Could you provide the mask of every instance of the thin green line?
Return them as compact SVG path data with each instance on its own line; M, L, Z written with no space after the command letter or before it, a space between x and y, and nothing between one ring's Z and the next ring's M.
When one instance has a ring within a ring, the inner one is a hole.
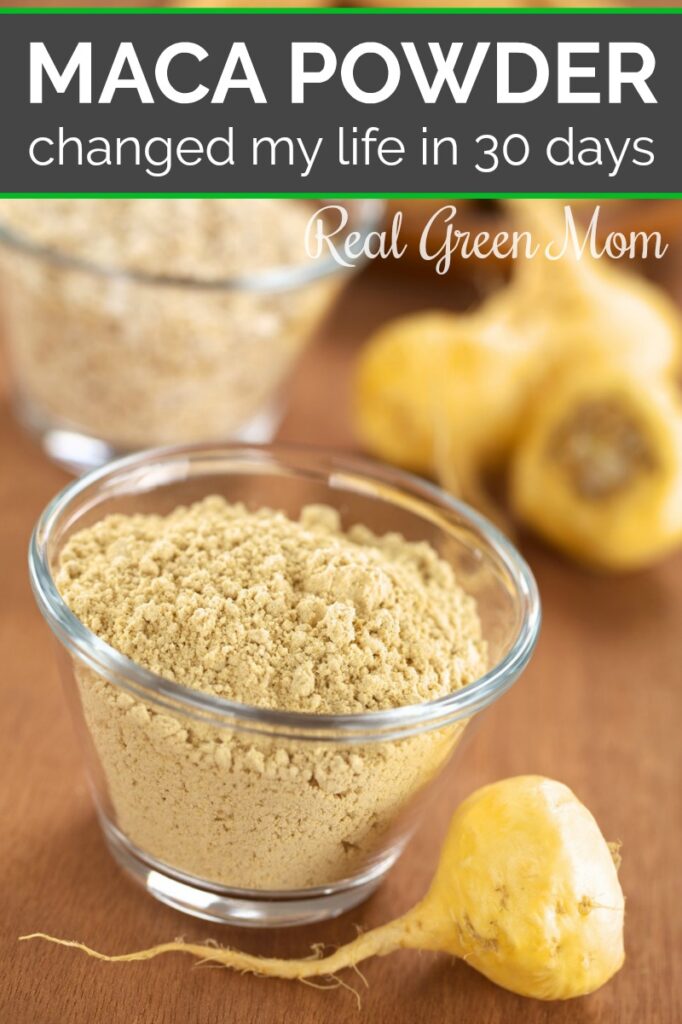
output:
M0 198L6 199L37 198L76 198L80 199L97 198L116 199L125 198L217 198L260 199L264 198L283 199L321 199L329 201L333 199L535 199L545 198L558 199L682 199L682 192L418 192L334 192L332 196L328 190L323 192L0 192Z
M68 6L51 8L10 6L0 8L0 14L167 14L310 14L333 15L337 14L356 15L411 14L612 14L680 14L682 10L681 6L631 7L502 7L487 7L477 6L436 8L432 7L366 8L331 7L326 8L306 7L287 8L275 7L208 7L186 8L130 7L72 7Z

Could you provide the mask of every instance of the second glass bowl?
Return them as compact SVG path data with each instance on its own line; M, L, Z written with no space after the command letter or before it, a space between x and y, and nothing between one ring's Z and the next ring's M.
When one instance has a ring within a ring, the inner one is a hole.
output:
M73 208L60 206L59 215L77 240L77 255L56 243L41 244L38 228L0 223L0 267L6 335L15 406L19 419L39 440L48 455L76 473L93 468L127 452L164 444L234 441L258 444L272 440L282 408L282 386L301 351L350 272L329 254L316 260L302 258L306 219L316 211L315 204L287 200L289 207L274 204L255 221L249 199L233 216L241 238L224 238L233 263L242 245L246 267L250 248L264 249L264 235L273 234L273 253L292 245L297 251L296 262L221 277L200 273L190 277L155 271L146 247L144 270L116 264L116 244L103 245L102 233L121 233L121 246L133 253L154 241L155 218L169 219L172 211L159 200L152 201L152 213L141 227L133 210L130 226L117 226L117 201L105 202L109 221L101 225L93 257L80 255L97 220L95 201L72 200ZM348 202L348 232L357 231L361 239L379 224L382 204L371 201ZM177 211L177 231L158 224L158 266L166 268L174 262L162 250L172 240L183 267L193 262L182 249L182 226L188 219L187 211ZM205 209L199 209L196 219L216 236L210 239L216 267L220 264L220 235ZM277 243L278 221L287 209L289 221L281 224L282 239ZM81 209L88 211L84 226L72 220ZM41 201L41 220L50 215L50 205Z

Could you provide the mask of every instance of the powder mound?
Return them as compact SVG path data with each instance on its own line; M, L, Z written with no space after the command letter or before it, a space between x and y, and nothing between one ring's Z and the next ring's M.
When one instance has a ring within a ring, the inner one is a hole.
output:
M394 532L379 537L360 524L343 533L337 511L321 505L305 506L296 522L281 512L265 508L255 512L215 495L166 515L112 515L73 535L62 550L56 581L61 594L76 616L109 644L145 668L193 688L256 706L319 713L354 713L408 705L439 698L478 678L485 669L485 646L474 600L459 587L452 569L426 542L409 542Z

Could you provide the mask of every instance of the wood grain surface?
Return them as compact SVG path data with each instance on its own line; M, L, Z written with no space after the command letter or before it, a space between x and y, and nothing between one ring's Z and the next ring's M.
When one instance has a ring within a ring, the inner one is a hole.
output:
M113 864L100 835L82 773L79 754L55 670L50 636L33 604L26 575L26 548L31 527L45 503L67 479L14 424L4 389L0 410L0 648L1 654L0 769L0 1020L1 1024L276 1024L280 1022L406 1024L671 1024L679 1023L682 940L680 925L680 733L682 642L682 558L676 557L654 571L614 579L589 576L528 540L521 544L538 577L544 604L544 625L536 656L525 676L483 719L453 771L436 813L426 822L382 888L366 905L331 923L303 929L266 933L209 926L165 908L136 888ZM541 1004L511 996L446 956L403 952L364 965L367 988L352 974L345 979L361 993L361 1010L347 990L320 991L302 984L265 980L192 965L191 959L175 955L146 964L98 964L73 951L37 942L18 944L18 935L40 929L115 953L182 936L193 941L213 939L262 954L305 955L314 941L337 944L407 908L424 892L436 860L439 843L453 803L478 785L508 774L542 772L567 782L594 812L608 837L623 840L622 880L627 896L627 964L613 982L593 996L567 1004ZM353 355L370 328L398 310L454 301L450 285L413 284L374 272L360 276L342 299L297 372L281 437L348 448L353 444L348 415L349 381Z

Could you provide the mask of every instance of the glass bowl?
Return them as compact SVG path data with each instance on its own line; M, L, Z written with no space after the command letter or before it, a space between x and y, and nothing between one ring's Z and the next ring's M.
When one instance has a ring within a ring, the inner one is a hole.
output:
M187 446L145 452L122 459L69 485L47 507L34 530L29 553L31 583L40 609L59 642L60 662L81 738L96 809L110 849L124 869L158 899L181 910L214 921L267 926L310 922L339 914L368 897L398 857L439 785L451 785L451 773L443 773L469 722L508 689L527 665L536 641L541 616L537 588L529 568L510 542L481 516L432 485L410 475L360 459L296 447ZM361 714L323 715L272 710L233 702L155 675L114 650L81 623L62 600L54 581L54 567L67 537L110 513L162 513L216 493L255 509L266 506L297 516L303 506L320 502L337 508L344 527L361 522L379 534L397 530L410 540L428 541L454 568L461 586L476 599L489 654L485 676L442 698L423 704Z
M105 264L109 246L87 258L38 243L29 230L0 223L0 280L14 406L19 420L40 442L47 455L74 472L83 472L128 452L160 445L202 442L270 442L283 412L282 387L300 352L351 272L328 254L316 259L304 257L304 227L296 262L221 278L172 276ZM247 211L236 214L240 232L251 230L261 247L268 232L280 246L295 244L295 220L305 221L319 206L292 199L278 232L276 217L264 230L262 219L249 225L249 200L243 200ZM339 237L358 231L358 246L380 222L383 206L375 201L348 201L348 223ZM156 218L171 216L161 201L156 200L142 227L133 219L129 244L133 252L153 242ZM219 245L220 233L199 208L201 230L218 232L211 251ZM74 200L60 216L73 217L87 200ZM189 213L180 210L172 238L176 240ZM104 241L114 232L112 224L100 225ZM192 265L185 245L177 259ZM106 203L109 212L118 210L115 201ZM50 207L41 203L42 217L47 217Z

